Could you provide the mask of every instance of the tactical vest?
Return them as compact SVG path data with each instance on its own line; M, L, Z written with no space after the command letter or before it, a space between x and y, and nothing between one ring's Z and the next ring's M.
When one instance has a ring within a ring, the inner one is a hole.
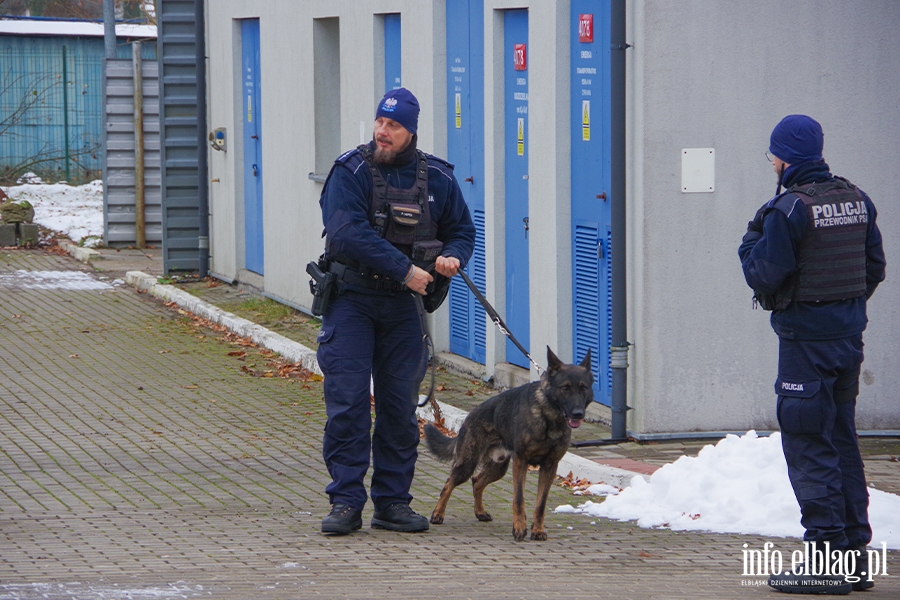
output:
M370 199L369 220L376 232L410 258L415 266L430 271L434 280L428 284L423 304L426 311L431 313L441 305L449 291L450 279L434 271L435 262L443 249L443 243L437 239L437 226L431 218L428 194L428 157L420 150L416 151L416 178L413 186L407 189L396 188L387 184L374 162L373 150L367 143L357 148L368 168L373 181L373 192ZM326 251L316 266L320 271L334 274L338 285L347 284L374 290L392 292L403 291L407 288L402 282L392 280L357 262L330 252L328 239L326 237ZM340 156L336 164L351 156L353 152Z
M358 147L365 161L373 180L373 192L371 196L369 212L370 222L377 232L406 255L413 259L413 246L436 240L437 228L431 218L428 197L428 170L427 159L423 151L417 150L416 181L409 189L394 188L385 181L375 163L372 149L367 143Z
M793 186L789 191L795 194L802 202L807 211L808 221L807 233L797 248L797 261L798 269L785 283L776 295L776 310L786 308L792 301L809 302L835 301L859 297L866 293L866 245L868 213L862 193L851 183L841 178L822 183Z

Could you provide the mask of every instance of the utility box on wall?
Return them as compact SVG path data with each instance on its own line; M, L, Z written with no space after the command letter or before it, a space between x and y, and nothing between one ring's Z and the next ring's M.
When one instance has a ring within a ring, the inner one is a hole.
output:
M681 189L682 193L707 193L715 191L715 148L684 148L682 152L682 166Z

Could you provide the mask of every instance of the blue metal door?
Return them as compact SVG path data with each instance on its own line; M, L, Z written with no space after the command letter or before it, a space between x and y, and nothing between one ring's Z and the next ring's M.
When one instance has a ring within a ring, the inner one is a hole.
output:
M571 54L571 179L572 201L574 358L579 363L590 348L595 379L595 400L607 405L611 404L611 371L609 367L609 349L611 342L611 318L610 191L611 187L610 46L610 0L572 0L570 20Z
M245 245L245 269L264 275L264 246L261 135L260 84L260 54L259 19L248 19L241 22L242 43L243 141L244 163L244 203Z
M486 281L484 235L485 222L484 203L484 129L483 96L484 82L483 63L484 59L483 0L448 0L446 5L447 17L447 54L448 160L455 164L455 174L461 186L476 227L476 242L473 256L465 271L484 294ZM449 296L450 318L450 351L483 364L486 356L486 320L484 310L459 277L452 279Z
M508 10L504 15L505 176L506 322L510 330L526 349L530 349L529 254L529 222L528 149L530 132L528 126L528 72L527 68L528 10ZM526 368L530 367L528 359L507 339L506 350L507 361Z
M385 91L393 90L402 87L401 78L402 69L401 56L401 14L392 13L384 16L384 41L385 71Z

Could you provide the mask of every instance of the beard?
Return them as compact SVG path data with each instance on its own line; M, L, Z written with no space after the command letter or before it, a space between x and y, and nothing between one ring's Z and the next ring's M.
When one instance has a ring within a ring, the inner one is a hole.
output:
M376 146L373 156L373 159L376 164L389 165L393 165L399 152L393 150L381 148Z
M388 166L396 166L409 160L408 152L411 148L415 148L416 135L413 135L404 147L397 150L381 148L376 144L373 154L373 163Z

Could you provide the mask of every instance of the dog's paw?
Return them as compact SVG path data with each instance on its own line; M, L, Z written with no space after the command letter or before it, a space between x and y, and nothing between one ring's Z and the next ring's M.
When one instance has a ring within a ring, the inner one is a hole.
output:
M476 516L479 521L484 522L489 522L493 520L492 516L488 513L486 512L482 512L484 513L476 513Z
M513 532L513 536L516 541L524 541L526 534L526 528L518 529L514 527Z
M444 515L442 514L432 513L431 517L430 518L430 523L433 524L442 524L444 521Z
M533 531L531 534L530 539L536 541L543 541L547 540L547 533L544 531Z

